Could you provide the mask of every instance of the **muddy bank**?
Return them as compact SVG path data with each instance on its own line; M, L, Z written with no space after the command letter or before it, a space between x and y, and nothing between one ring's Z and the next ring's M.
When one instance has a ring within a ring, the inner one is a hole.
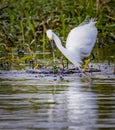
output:
M44 74L69 74L78 73L82 73L83 71L75 68L67 69L57 68L57 70L56 71L50 68L43 68L45 67L41 68L37 70L31 69L27 69L26 71L27 73L31 73ZM88 68L86 72L90 73L93 72L101 72L101 70L94 68L89 68L89 70Z
M20 80L27 79L38 79L45 80L43 79L50 80L71 80L77 78L81 78L86 77L90 78L107 79L115 79L114 69L114 65L112 64L113 65L101 64L94 64L93 67L90 67L85 74L80 70L74 68L72 69L66 69L58 68L57 72L55 72L50 68L48 68L44 67L36 70L32 69L22 70L18 71L20 70L12 70L8 71L0 70L0 78L3 79L18 79L16 80L22 79Z

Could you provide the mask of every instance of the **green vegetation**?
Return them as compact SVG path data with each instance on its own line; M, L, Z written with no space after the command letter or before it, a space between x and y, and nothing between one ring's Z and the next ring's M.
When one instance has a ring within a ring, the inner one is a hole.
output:
M7 69L12 65L14 65L22 67L22 63L28 61L33 66L37 63L36 59L39 57L37 52L41 52L50 51L51 48L46 37L45 33L46 29L51 28L60 36L62 41L65 41L68 33L71 29L79 24L88 16L97 19L97 26L99 33L96 46L94 50L98 58L98 61L108 59L113 56L112 60L115 59L114 55L111 51L115 52L115 44L114 46L115 36L114 32L115 24L115 18L114 14L115 10L114 11L115 4L114 0L59 0L1 0L0 3L0 68ZM107 49L109 53L105 55ZM4 67L4 65L7 66L8 67ZM42 57L45 58L45 56Z

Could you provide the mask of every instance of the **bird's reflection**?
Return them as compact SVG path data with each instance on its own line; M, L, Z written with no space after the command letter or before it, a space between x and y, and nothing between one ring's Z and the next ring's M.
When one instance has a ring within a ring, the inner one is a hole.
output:
M55 93L53 97L53 101L54 99L56 103L54 106L54 107L50 113L50 122L60 122L64 125L61 126L71 128L76 130L77 126L78 127L80 128L81 126L85 128L95 125L96 125L97 119L97 108L98 108L96 100L96 94L92 92L89 86L86 86L89 84L84 84L83 82L79 81L74 81L72 82L68 82L68 84L67 86L59 85L63 88L64 87L63 91L61 91L58 93L56 89L60 90L57 88L59 87L55 86Z

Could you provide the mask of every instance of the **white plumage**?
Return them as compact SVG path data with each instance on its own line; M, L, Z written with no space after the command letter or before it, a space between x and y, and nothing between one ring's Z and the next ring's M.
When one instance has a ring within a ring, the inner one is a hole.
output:
M63 47L59 38L52 30L47 30L46 32L47 36L51 41L51 39L54 40L55 43L58 48L63 54L67 59L75 65L75 67L80 67L81 63L83 58L88 57L91 53L96 41L97 35L97 28L95 27L95 23L93 19L91 19L88 23L84 21L84 22L77 27L76 27L70 31L70 33L68 35L66 42L66 47Z

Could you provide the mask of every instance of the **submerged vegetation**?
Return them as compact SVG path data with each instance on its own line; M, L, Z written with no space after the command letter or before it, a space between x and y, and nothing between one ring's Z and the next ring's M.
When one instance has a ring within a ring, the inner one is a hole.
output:
M44 57L47 62L47 66L49 64L47 59L45 55L46 52L50 52L51 48L46 37L45 31L49 28L53 29L61 38L64 44L68 33L72 28L78 25L88 16L94 18L97 22L96 26L97 26L99 32L96 47L95 45L94 51L97 57L97 62L110 59L115 61L115 42L114 44L115 38L114 30L115 26L115 18L114 11L115 4L114 0L57 0L34 0L30 1L26 0L1 0L0 3L0 69L10 69L11 65L17 67L22 70L26 63L33 68L38 68L41 66L38 59L43 59ZM42 57L39 56L40 53L43 53ZM61 55L60 53L56 56L58 57Z

